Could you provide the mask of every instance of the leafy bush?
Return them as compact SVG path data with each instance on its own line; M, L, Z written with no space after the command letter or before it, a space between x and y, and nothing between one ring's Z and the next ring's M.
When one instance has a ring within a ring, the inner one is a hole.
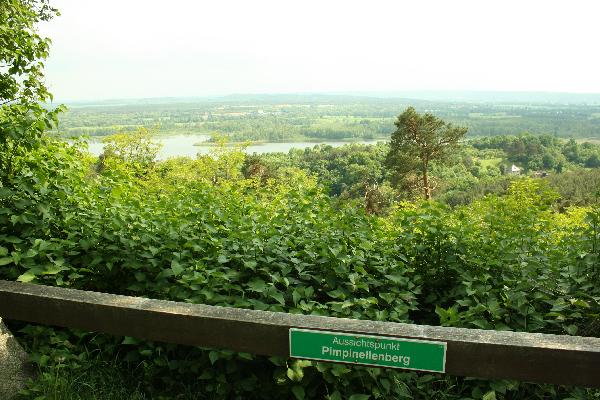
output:
M140 175L125 162L113 158L111 167L98 171L80 148L44 137L42 144L15 158L18 167L2 187L0 237L0 276L5 279L196 303L373 320L411 322L475 328L598 335L598 209L570 208L565 215L554 210L557 194L538 180L517 180L505 196L491 196L454 210L434 202L400 205L387 218L368 215L355 202L332 201L314 179L296 168L281 169L276 179L243 178L243 157L237 151L194 160L179 159L162 162ZM439 375L270 358L26 325L19 333L43 373L29 388L29 395L48 394L48 384L62 385L74 376L89 376L86 365L112 365L118 371L129 371L144 384L140 395L158 396L174 391L212 398L476 398L551 398L592 396L595 392L514 382L474 380Z

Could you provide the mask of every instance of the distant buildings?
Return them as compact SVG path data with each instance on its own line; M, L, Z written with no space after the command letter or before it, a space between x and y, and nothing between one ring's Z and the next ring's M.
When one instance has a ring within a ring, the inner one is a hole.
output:
M549 173L546 171L538 171L534 173L533 177L538 178L544 178L549 176Z
M522 169L513 164L508 172L508 174L513 175L520 175Z
M506 173L506 174L511 175L520 175L523 171L523 169L513 164L510 168ZM544 178L549 176L550 174L546 171L535 171L537 172L533 172L530 176L537 178Z

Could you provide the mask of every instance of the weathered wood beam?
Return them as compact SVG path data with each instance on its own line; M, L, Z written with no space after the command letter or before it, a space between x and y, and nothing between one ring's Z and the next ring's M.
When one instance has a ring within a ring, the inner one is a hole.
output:
M270 312L174 302L4 281L0 281L0 315L4 318L140 338L157 341L246 352L260 355L289 356L289 328L300 328L447 342L446 374L496 379L514 379L522 381L595 387L600 387L600 338L453 328Z

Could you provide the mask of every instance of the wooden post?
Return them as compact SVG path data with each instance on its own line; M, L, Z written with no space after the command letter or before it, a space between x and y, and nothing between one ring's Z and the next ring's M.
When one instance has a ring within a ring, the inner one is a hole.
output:
M363 320L280 313L174 302L116 295L37 285L0 281L0 316L10 319L130 336L151 340L212 348L218 348L269 356L289 357L289 328L299 328L447 342L446 374L496 379L513 379L531 382L600 387L600 338L596 338L441 327Z

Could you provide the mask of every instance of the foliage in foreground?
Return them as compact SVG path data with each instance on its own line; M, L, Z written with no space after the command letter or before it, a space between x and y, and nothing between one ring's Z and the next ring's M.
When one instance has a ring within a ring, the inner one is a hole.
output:
M491 196L454 210L438 203L403 204L386 217L367 215L358 204L332 202L320 185L300 170L290 169L280 172L278 179L245 179L242 173L243 155L223 152L217 158L177 159L147 165L143 174L125 158L106 157L102 168L75 147L44 136L42 144L19 156L18 168L4 178L0 194L0 276L4 279L188 302L297 313L478 328L598 336L599 290L599 210L592 208L569 208L561 214L552 208L558 196L539 180L522 180L513 185L506 196ZM332 399L439 398L590 398L595 392L554 386L464 379L438 375L268 358L40 327L24 326L19 335L43 372L39 380L31 384L28 397L39 393L53 399L49 388L86 374L84 366L91 362L110 363L142 384L130 392L155 398L192 387L197 396L209 398L328 398Z
M406 204L385 218L370 216L352 202L334 204L319 184L300 170L280 170L276 181L267 177L243 179L241 153L154 163L156 150L141 131L136 137L148 152L131 151L127 137L113 138L103 160L92 160L76 145L69 145L49 137L45 131L55 125L57 111L46 111L35 102L50 97L42 82L42 64L49 42L36 34L35 24L56 14L46 0L6 0L0 6L0 42L11 44L0 49L0 57L10 70L0 78L0 105L0 125L0 278L52 285L189 302L318 315L568 334L597 335L600 210L568 207L563 214L553 211L556 195L538 182L524 181L514 184L506 197L491 196L455 211L436 203ZM487 381L428 374L259 357L248 354L185 347L33 325L13 325L41 373L21 395L25 398L251 398L406 399L584 398L599 397L596 391L504 381Z

